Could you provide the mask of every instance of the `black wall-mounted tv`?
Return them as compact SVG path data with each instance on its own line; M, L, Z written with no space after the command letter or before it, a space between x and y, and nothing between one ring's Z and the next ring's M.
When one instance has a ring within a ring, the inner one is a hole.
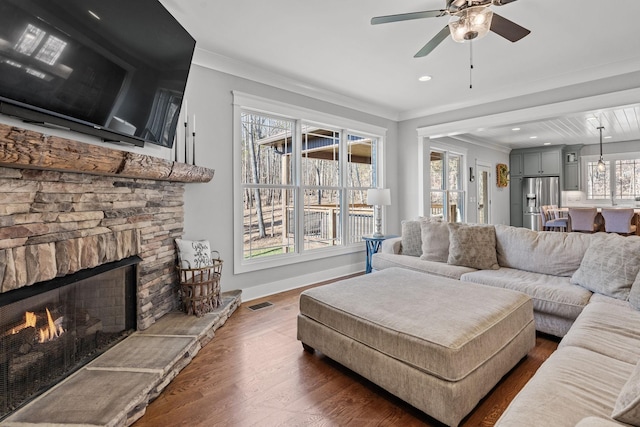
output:
M118 141L143 146L145 141L167 147L172 147L187 79L196 42L158 0L0 0L0 112L31 122L52 124L100 137L106 141Z

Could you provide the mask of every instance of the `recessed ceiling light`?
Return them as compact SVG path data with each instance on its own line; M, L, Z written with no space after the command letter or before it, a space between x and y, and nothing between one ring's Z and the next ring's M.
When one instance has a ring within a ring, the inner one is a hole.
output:
M432 76L428 75L424 75L420 77L417 79L421 82L423 82L430 81L432 78Z
M606 139L610 139L613 137L611 136L606 136L602 138Z
M94 12L90 10L88 10L88 13L93 17L98 20L102 19Z
M530 136L530 139L537 139L537 136Z
M547 146L552 144L549 142L545 142L543 145Z
M511 129L513 130L511 131L518 131L522 128L516 127Z
M597 121L599 120L595 117L591 117L587 118L587 121Z

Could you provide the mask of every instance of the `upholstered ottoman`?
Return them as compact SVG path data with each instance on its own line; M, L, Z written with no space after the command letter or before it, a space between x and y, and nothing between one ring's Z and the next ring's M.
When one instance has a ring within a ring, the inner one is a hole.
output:
M301 294L298 321L298 337L307 351L318 350L440 421L455 427L518 361L535 345L535 330L531 298L519 292L458 281L397 268L390 268L382 271L307 290Z

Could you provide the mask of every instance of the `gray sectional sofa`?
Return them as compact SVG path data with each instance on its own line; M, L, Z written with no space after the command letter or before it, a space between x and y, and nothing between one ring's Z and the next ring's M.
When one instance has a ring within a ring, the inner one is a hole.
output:
M424 219L419 221L403 221L403 237L385 240L380 253L374 255L372 261L374 270L399 267L486 286L501 287L523 292L533 298L534 316L538 331L562 337L559 346L512 402L498 422L498 426L578 426L640 425L640 241L640 237L625 237L604 233L588 234L532 231L508 226L453 225L433 220ZM484 237L477 237L478 229L483 229ZM492 234L486 230L494 231L494 241L486 237Z

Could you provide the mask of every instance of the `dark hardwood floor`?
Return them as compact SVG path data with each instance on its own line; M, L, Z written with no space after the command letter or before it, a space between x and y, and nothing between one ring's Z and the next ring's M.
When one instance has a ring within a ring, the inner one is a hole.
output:
M135 427L180 426L441 426L441 424L361 377L319 353L311 354L304 351L300 342L296 340L296 318L298 311L298 297L303 288L244 303L216 333L215 337L148 407L145 415L135 423ZM558 338L539 335L535 347L492 391L463 422L463 426L492 426L516 394L531 377L540 365L557 347ZM265 301L274 303L269 307L253 311L247 307Z

